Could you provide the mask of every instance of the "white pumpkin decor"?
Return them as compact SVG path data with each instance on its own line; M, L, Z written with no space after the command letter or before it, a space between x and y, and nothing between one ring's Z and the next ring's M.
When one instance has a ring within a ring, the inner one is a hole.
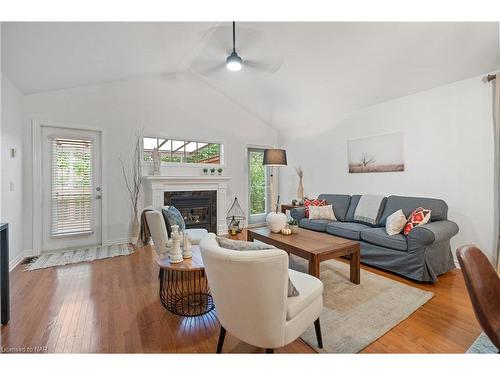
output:
M266 222L268 227L271 232L275 233L279 233L282 229L286 227L287 218L285 214L281 213L271 212L267 215L266 220Z

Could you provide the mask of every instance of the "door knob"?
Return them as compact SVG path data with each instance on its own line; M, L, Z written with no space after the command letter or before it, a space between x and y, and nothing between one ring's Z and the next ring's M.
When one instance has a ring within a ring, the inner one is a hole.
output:
M101 191L101 187L96 187L96 191L99 191L97 192Z

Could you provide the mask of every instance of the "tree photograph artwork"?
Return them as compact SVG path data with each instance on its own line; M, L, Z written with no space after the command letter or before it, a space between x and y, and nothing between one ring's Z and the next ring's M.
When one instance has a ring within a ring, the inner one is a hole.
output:
M395 172L401 172L405 170L404 151L405 134L401 132L387 134L369 137L352 140L348 140L347 144L348 154L348 161L349 173Z

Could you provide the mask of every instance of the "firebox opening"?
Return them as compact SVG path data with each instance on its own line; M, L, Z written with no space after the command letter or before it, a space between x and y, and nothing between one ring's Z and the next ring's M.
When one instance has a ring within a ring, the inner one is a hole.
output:
M205 228L210 232L217 233L217 191L174 191L172 192L164 192L164 205L176 207L181 213L184 219L187 228Z

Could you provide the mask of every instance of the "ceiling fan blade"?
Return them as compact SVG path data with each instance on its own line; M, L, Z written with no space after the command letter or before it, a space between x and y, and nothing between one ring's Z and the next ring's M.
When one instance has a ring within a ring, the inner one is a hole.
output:
M271 74L276 72L280 69L283 64L283 60L279 60L272 62L267 62L251 60L243 60L243 65L257 70L262 72Z

